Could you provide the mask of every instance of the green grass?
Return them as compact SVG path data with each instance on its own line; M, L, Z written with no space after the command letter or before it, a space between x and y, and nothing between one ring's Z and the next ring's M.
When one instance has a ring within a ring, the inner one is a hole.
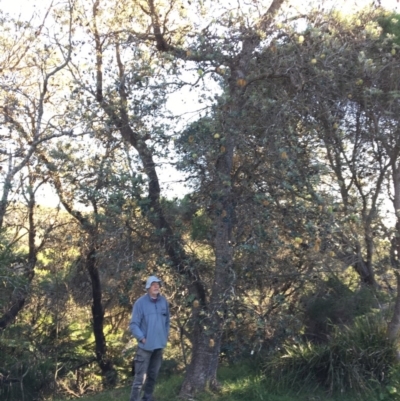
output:
M217 394L207 391L203 394L199 394L195 399L197 401L340 401L358 401L361 399L356 396L341 396L337 398L329 397L323 393L317 393L314 391L307 392L306 390L301 394L295 394L288 389L277 394L271 390L276 383L268 383L268 379L262 379L259 375L254 372L252 368L244 364L236 367L221 367L219 371L219 379L222 385L221 391ZM170 376L172 377L160 379L156 387L155 396L157 401L173 401L178 400L179 389L183 379L181 376ZM127 386L80 398L84 401L129 401L130 387ZM369 400L365 397L361 397L365 401L376 401L380 397L374 397ZM60 399L55 400L56 401L65 401Z

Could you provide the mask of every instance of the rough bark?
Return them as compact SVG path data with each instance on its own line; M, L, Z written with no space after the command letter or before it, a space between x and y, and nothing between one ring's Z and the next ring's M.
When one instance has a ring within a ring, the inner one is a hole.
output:
M196 363L190 363L186 371L185 378L180 391L180 398L187 399L199 392L204 391L207 387L213 391L218 390L219 386L216 377L220 345L220 336L212 345L205 335L200 331L193 337L192 360Z
M394 188L394 198L393 202L397 221L396 224L396 234L392 241L391 259L393 268L394 268L397 282L397 290L394 310L391 321L388 325L388 337L394 340L398 337L400 330L400 170L395 160L392 167L393 173L392 172Z
M394 309L391 321L389 322L387 330L388 336L389 339L393 340L393 341L397 339L400 331L400 275L398 271L395 271L396 278L397 284L397 290L395 302Z
M223 328L223 319L226 309L226 302L230 295L229 289L233 284L232 268L233 260L232 235L232 226L234 209L231 186L231 177L234 148L234 137L227 135L226 150L218 159L216 165L216 173L220 195L215 206L215 237L214 244L216 261L213 286L211 290L210 301L205 310L207 317L203 323L197 322L194 328L194 334L192 344L192 357L181 388L180 397L185 398L208 387L215 389L218 388L217 378L218 358Z
M225 145L215 164L215 198L213 207L214 213L213 219L215 236L214 241L215 263L214 278L211 290L209 303L205 309L207 316L204 323L195 325L195 334L192 344L193 354L181 388L180 397L185 398L208 387L216 390L219 386L216 378L218 366L218 359L225 315L227 310L227 302L231 294L231 289L235 286L233 268L233 238L235 207L232 190L233 182L233 161L237 140L241 134L241 114L246 101L246 88L237 84L237 79L244 79L248 74L248 60L250 60L259 40L256 36L249 35L243 42L243 50L230 66L232 73L228 88L232 101L224 107L226 113L223 118L225 126L224 131Z
M377 287L377 283L375 277L372 261L374 252L373 251L373 244L372 239L368 240L368 231L370 231L370 227L365 227L365 231L364 235L366 239L365 243L366 245L366 259L363 258L362 254L361 245L356 241L355 248L355 255L351 257L355 260L353 267L359 276L362 284L366 284L368 286L372 288Z
M18 314L22 309L25 303L26 299L26 295L27 294L18 292L18 294L15 294L11 302L11 305L7 311L0 319L0 330L2 330L12 323Z
M93 329L95 340L95 350L96 360L101 370L107 386L115 386L117 379L117 373L114 368L112 361L107 356L107 351L106 340L104 334L104 309L102 303L102 293L101 282L98 269L96 263L96 249L93 247L88 253L86 257L86 268L90 277L92 288L92 298L93 302L92 307Z
M30 284L34 278L36 262L37 262L37 254L40 247L37 247L35 243L36 235L36 229L34 219L35 201L34 194L31 190L30 195L30 199L28 205L28 247L29 247L27 260L25 268L25 277L28 283ZM26 303L26 299L28 295L27 287L24 289L19 289L13 293L8 310L0 317L0 330L4 329L13 322Z

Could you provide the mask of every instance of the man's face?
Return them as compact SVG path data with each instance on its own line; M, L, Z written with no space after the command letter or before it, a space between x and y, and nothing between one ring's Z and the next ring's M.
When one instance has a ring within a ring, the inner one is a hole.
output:
M150 287L149 290L149 295L154 298L159 294L160 290L160 284L157 282L153 282Z

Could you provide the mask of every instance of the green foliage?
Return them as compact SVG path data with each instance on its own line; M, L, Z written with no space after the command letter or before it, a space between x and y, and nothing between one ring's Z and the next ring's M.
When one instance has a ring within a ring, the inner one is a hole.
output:
M121 401L129 399L130 389L128 388L116 388L118 389L109 390L99 393L85 396L80 398L81 400L88 401L111 401L109 400L117 401ZM63 398L57 398L53 400L56 401L64 401L67 399Z
M343 324L351 324L356 317L361 316L369 312L377 306L377 293L372 289L365 286L354 290L344 283L337 277L331 277L323 283L319 282L318 287L313 293L304 295L302 301L305 305L305 310L303 319L305 326L305 335L307 339L319 342L326 340L329 335L332 325Z
M377 20L382 29L381 38L384 40L388 40L400 46L400 14L387 12L380 15Z
M19 250L15 249L15 246L10 246L6 233L0 231L0 313L6 308L9 301L9 298L12 293L17 293L26 289L27 279L23 267L24 267L23 263L27 254Z
M388 377L384 386L382 386L379 392L379 399L383 401L400 401L400 365L398 364L393 366L390 371Z
M212 222L210 218L202 211L198 211L192 218L191 229L191 237L194 241L198 240L198 241L210 239L212 231Z
M263 378L255 371L251 361L245 361L239 364L230 366L222 366L218 372L218 379L221 385L221 390L217 393L207 391L196 396L196 400L201 401L309 401L352 401L359 400L360 397L343 394L336 396L328 396L322 392L314 391L311 396L308 390L296 395L289 387L283 391L277 391L276 382L267 378ZM157 384L155 392L155 398L159 401L169 401L178 399L179 390L183 377L175 375L166 379L161 378ZM129 400L130 388L129 386L82 397L82 401L108 401L110 400L121 401ZM390 396L389 389L383 389L381 400L386 401L395 400L395 398L385 398ZM374 394L371 396L364 396L363 401L376 401L378 397ZM52 401L63 401L58 398Z
M38 393L44 394L54 391L54 360L52 356L43 354L42 344L38 343L34 346L32 342L28 341L31 331L28 325L16 325L0 336L0 353L2 357L0 368L0 374L3 380L0 380L0 399L7 401L15 401L23 399L34 399Z
M291 343L284 346L283 351L273 357L265 365L265 375L274 377L282 388L288 387L300 390L307 388L314 388L320 390L325 390L332 394L355 392L362 394L368 394L375 390L379 384L386 384L388 376L396 362L396 345L387 338L387 329L386 322L378 315L370 314L356 318L352 326L336 325L333 329L327 344L299 343Z
M227 301L217 315L226 328L222 341L223 361L236 361L267 344L277 344L283 336L296 335L304 322L314 339L324 337L326 345L304 344L287 345L285 357L279 359L285 384L293 376L297 384L333 391L351 387L365 392L373 382L387 384L383 397L394 396L398 387L396 370L390 371L392 351L383 339L383 325L373 340L365 316L352 321L370 310L375 301L367 289L355 291L338 281L323 282L317 278L333 267L365 257L376 264L376 238L393 234L384 228L376 200L385 194L383 186L392 187L389 172L381 169L398 158L398 52L399 28L396 14L386 14L378 18L383 34L376 28L376 13L339 18L337 13L322 15L320 11L302 17L309 26L302 36L290 22L267 38L265 26L255 31L256 20L244 7L215 19L212 13L203 15L207 26L197 38L165 21L163 29L171 51L158 55L142 36L133 34L132 23L140 32L148 32L147 21L134 3L102 2L96 30L91 11L85 22L84 2L78 5L71 29L83 38L61 44L59 26L31 29L36 44L27 52L13 50L27 66L16 75L4 72L2 90L10 93L0 112L11 133L1 141L24 155L41 128L24 132L25 116L35 116L38 98L32 87L51 88L52 92L39 97L61 117L51 118L51 109L45 111L50 123L40 136L52 138L31 161L32 179L52 181L71 208L79 204L74 217L81 217L81 227L67 223L64 235L52 236L51 253L39 255L29 300L14 326L1 334L2 370L18 381L24 376L29 394L46 392L57 372L59 383L80 395L100 387L100 371L94 360L94 340L90 306L93 287L84 265L87 249L94 245L105 317L104 333L109 356L123 381L129 380L129 359L122 357L123 335L132 300L138 294L132 289L151 264L169 280L173 318L182 322L175 332L174 353L163 365L163 375L170 379L158 392L161 399L176 399L180 380L172 375L181 369L179 333L191 338L191 314L195 315L193 287L200 284L205 287L204 301L222 295ZM222 89L198 95L215 103L170 142L163 107L170 89L184 84L176 72L194 68L200 81L216 73ZM237 367L235 374L227 374L221 395L205 393L203 399L274 399L268 389L275 389L269 379ZM150 172L155 162L161 169L164 160L188 174L187 184L195 190L180 202L161 201L162 216L157 209L158 181ZM76 56L59 84L36 85L37 77L55 66L47 51L70 48L82 54L98 43L92 35L99 28L102 46L84 60ZM26 285L13 252L6 254L0 246L0 308L11 292ZM214 257L223 247L206 245L220 232L214 220L229 224L233 258L226 261L230 271L214 271ZM166 256L162 247L168 239L181 245L189 259L183 261L178 251ZM156 5L158 18L178 15L175 2ZM92 81L101 71L93 56L102 57L104 85ZM306 304L305 322L295 315L300 297ZM179 49L170 33L181 35L191 50ZM102 87L104 99L97 104L89 88ZM181 277L193 267L195 280L188 287ZM16 237L26 222L9 221ZM37 229L37 243L49 233L45 224ZM301 296L313 280L316 295ZM164 219L170 222L171 230L165 238ZM166 82L165 65L174 67ZM21 398L21 393L8 393L2 396ZM8 165L5 156L1 166L5 172ZM42 152L47 153L48 163L43 163ZM117 393L105 399L119 399ZM65 18L65 9L56 11ZM386 135L373 136L375 130ZM25 242L18 247L27 250Z

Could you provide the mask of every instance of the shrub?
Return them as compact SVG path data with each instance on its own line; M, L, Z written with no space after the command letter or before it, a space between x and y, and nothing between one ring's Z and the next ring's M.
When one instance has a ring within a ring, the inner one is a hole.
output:
M353 291L347 284L335 277L332 277L320 284L317 292L310 295L304 295L302 302L305 306L304 316L305 328L305 335L307 339L313 342L326 342L334 325L351 324L357 316L365 315L377 306L377 293L372 293L371 289L365 286Z
M370 392L375 388L377 383L385 383L392 368L396 363L396 345L387 338L386 323L381 317L370 314L356 318L353 326L333 326L327 344L297 343L287 344L281 353L274 356L266 363L264 373L269 376L274 375L280 385L300 390L306 388L324 389L331 393L356 392L363 394Z

